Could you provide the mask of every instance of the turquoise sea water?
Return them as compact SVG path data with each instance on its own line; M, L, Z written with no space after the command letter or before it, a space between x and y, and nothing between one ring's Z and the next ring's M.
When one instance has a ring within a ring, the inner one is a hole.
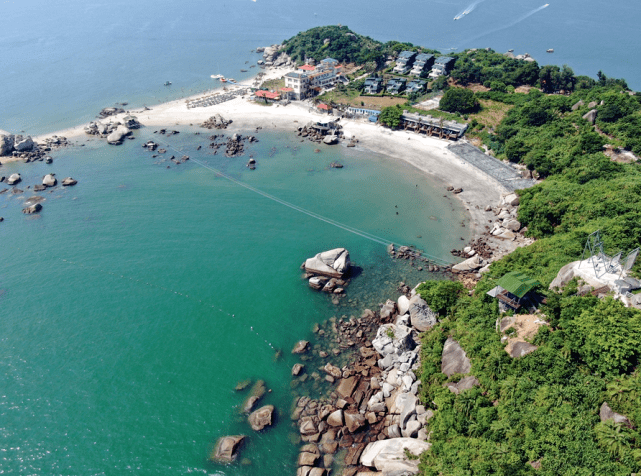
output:
M70 475L107 474L224 474L233 475L294 474L296 454L288 408L299 389L290 390L291 349L296 339L312 337L312 326L333 316L359 315L363 308L394 296L399 280L413 284L429 275L387 257L384 246L284 206L229 181L192 161L179 166L154 159L139 144L156 135L144 128L122 146L112 147L96 142L54 153L54 164L3 164L0 175L21 172L23 194L0 193L0 322L0 472L7 474ZM3 28L0 32L0 129L38 133L57 130L91 120L101 108L124 100L132 106L155 103L211 87L210 73L243 78L239 70L259 58L249 50L279 41L311 26L340 23L376 38L406 40L442 49L489 46L530 53L541 62L568 63L578 73L594 75L599 68L638 87L639 66L632 54L640 40L633 30L641 8L630 1L606 10L597 1L558 2L518 22L544 2L486 0L460 21L451 20L472 2L412 0L395 9L385 2L197 1L167 3L135 2L88 3L75 0L52 3L29 1L0 3ZM443 189L409 167L362 150L323 147L321 154L289 132L264 132L248 150L259 162L255 172L245 168L247 158L229 159L208 154L205 135L193 136L194 130L184 129L168 141L178 150L247 184L310 211L391 241L414 245L442 258L469 237L459 203L443 197ZM300 280L300 262L317 252L339 246L347 246L359 271L338 306ZM233 392L237 380L263 378L272 391L263 400L278 407L278 424L261 434L253 433L237 409L245 396ZM216 466L205 461L216 439L223 434L246 433L250 435L242 454L251 465ZM28 217L20 212L33 187L48 172L79 179L78 186L39 194L46 198L42 214ZM327 167L334 159L346 165L341 171ZM616 35L594 35L594 31L616 31Z
M22 172L24 195L0 194L0 214L6 218L0 229L5 265L0 280L3 391L0 399L2 468L10 474L183 474L193 470L219 474L265 474L266 470L292 475L297 451L290 443L290 370L295 360L289 352L298 338L312 338L311 326L332 316L353 315L395 293L399 280L414 283L428 274L389 260L384 246L298 212L234 184L191 161L176 167L172 162L157 163L139 144L154 135L143 129L121 147L106 147L92 142L86 147L57 153L53 164L6 164L2 173ZM291 133L263 133L248 151L258 160L258 170L248 171L245 158L227 159L194 148L207 140L186 130L168 140L175 148L251 186L325 216L397 242L413 244L441 257L467 233L459 224L465 215L456 203L442 198L442 189L411 169L364 151L334 147L315 154L315 144L301 142ZM237 409L243 398L232 390L238 380L263 378L273 391L263 400L279 408L279 424L263 434L252 434L242 454L253 462L251 466L215 467L205 460L217 436L252 432ZM346 246L360 270L338 307L301 281L299 266L310 254L338 246ZM59 177L72 175L80 180L76 187L46 192L43 213L33 218L21 214L23 200L33 194L25 188L53 169ZM338 171L327 166L336 159L346 166ZM276 350L283 350L283 359L274 360Z

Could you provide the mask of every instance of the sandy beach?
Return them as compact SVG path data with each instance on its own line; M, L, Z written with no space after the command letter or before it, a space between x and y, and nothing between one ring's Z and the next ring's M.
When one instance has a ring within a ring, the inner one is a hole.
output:
M464 191L455 196L463 202L471 217L472 234L476 236L483 232L483 227L494 214L483 211L487 205L495 206L506 189L496 180L454 154L447 148L452 142L405 131L394 131L361 119L340 119L345 137L358 139L358 147L385 155L392 159L405 161L415 167L418 173L427 174L443 184L443 194L449 184ZM128 114L135 115L145 127L166 127L200 124L218 112L226 119L234 120L230 130L248 130L258 127L292 131L308 122L326 119L327 115L315 112L309 101L293 102L286 106L278 105L265 106L251 101L248 96L240 97L212 106L187 108L188 102L208 96L226 93L221 89L157 105L147 110L133 109L122 114L109 117L100 122L117 121ZM54 135L65 137L72 142L82 140L101 140L85 134L83 125L35 137L36 143ZM291 70L284 68L273 68L265 71L263 80L279 78ZM251 86L256 79L254 78L226 87L230 91ZM3 162L13 160L4 157Z

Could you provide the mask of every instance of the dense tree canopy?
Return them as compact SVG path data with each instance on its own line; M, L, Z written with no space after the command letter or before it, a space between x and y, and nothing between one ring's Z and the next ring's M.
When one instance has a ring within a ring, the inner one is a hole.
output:
M468 89L460 88L448 88L445 92L440 102L439 108L445 111L464 113L472 112L478 109L479 103L475 97L473 92Z

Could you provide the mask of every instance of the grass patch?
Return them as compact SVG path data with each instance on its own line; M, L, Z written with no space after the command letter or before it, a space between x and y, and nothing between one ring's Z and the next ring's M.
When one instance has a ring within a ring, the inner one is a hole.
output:
M482 99L480 99L481 109L478 113L470 114L469 116L470 120L475 119L478 123L491 128L495 128L499 125L510 109L511 109L515 106L495 101Z
M285 87L285 80L281 78L282 79L274 79L265 81L261 84L260 89L264 89L272 91L278 91L282 88Z

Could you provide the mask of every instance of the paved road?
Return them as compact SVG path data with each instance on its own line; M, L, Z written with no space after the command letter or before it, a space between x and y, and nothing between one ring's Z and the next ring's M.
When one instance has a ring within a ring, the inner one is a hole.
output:
M449 150L457 155L463 160L471 164L497 180L506 188L511 191L532 187L536 183L529 179L523 179L520 174L519 171L495 158L483 153L478 148L468 143L462 142L458 142L447 146Z

